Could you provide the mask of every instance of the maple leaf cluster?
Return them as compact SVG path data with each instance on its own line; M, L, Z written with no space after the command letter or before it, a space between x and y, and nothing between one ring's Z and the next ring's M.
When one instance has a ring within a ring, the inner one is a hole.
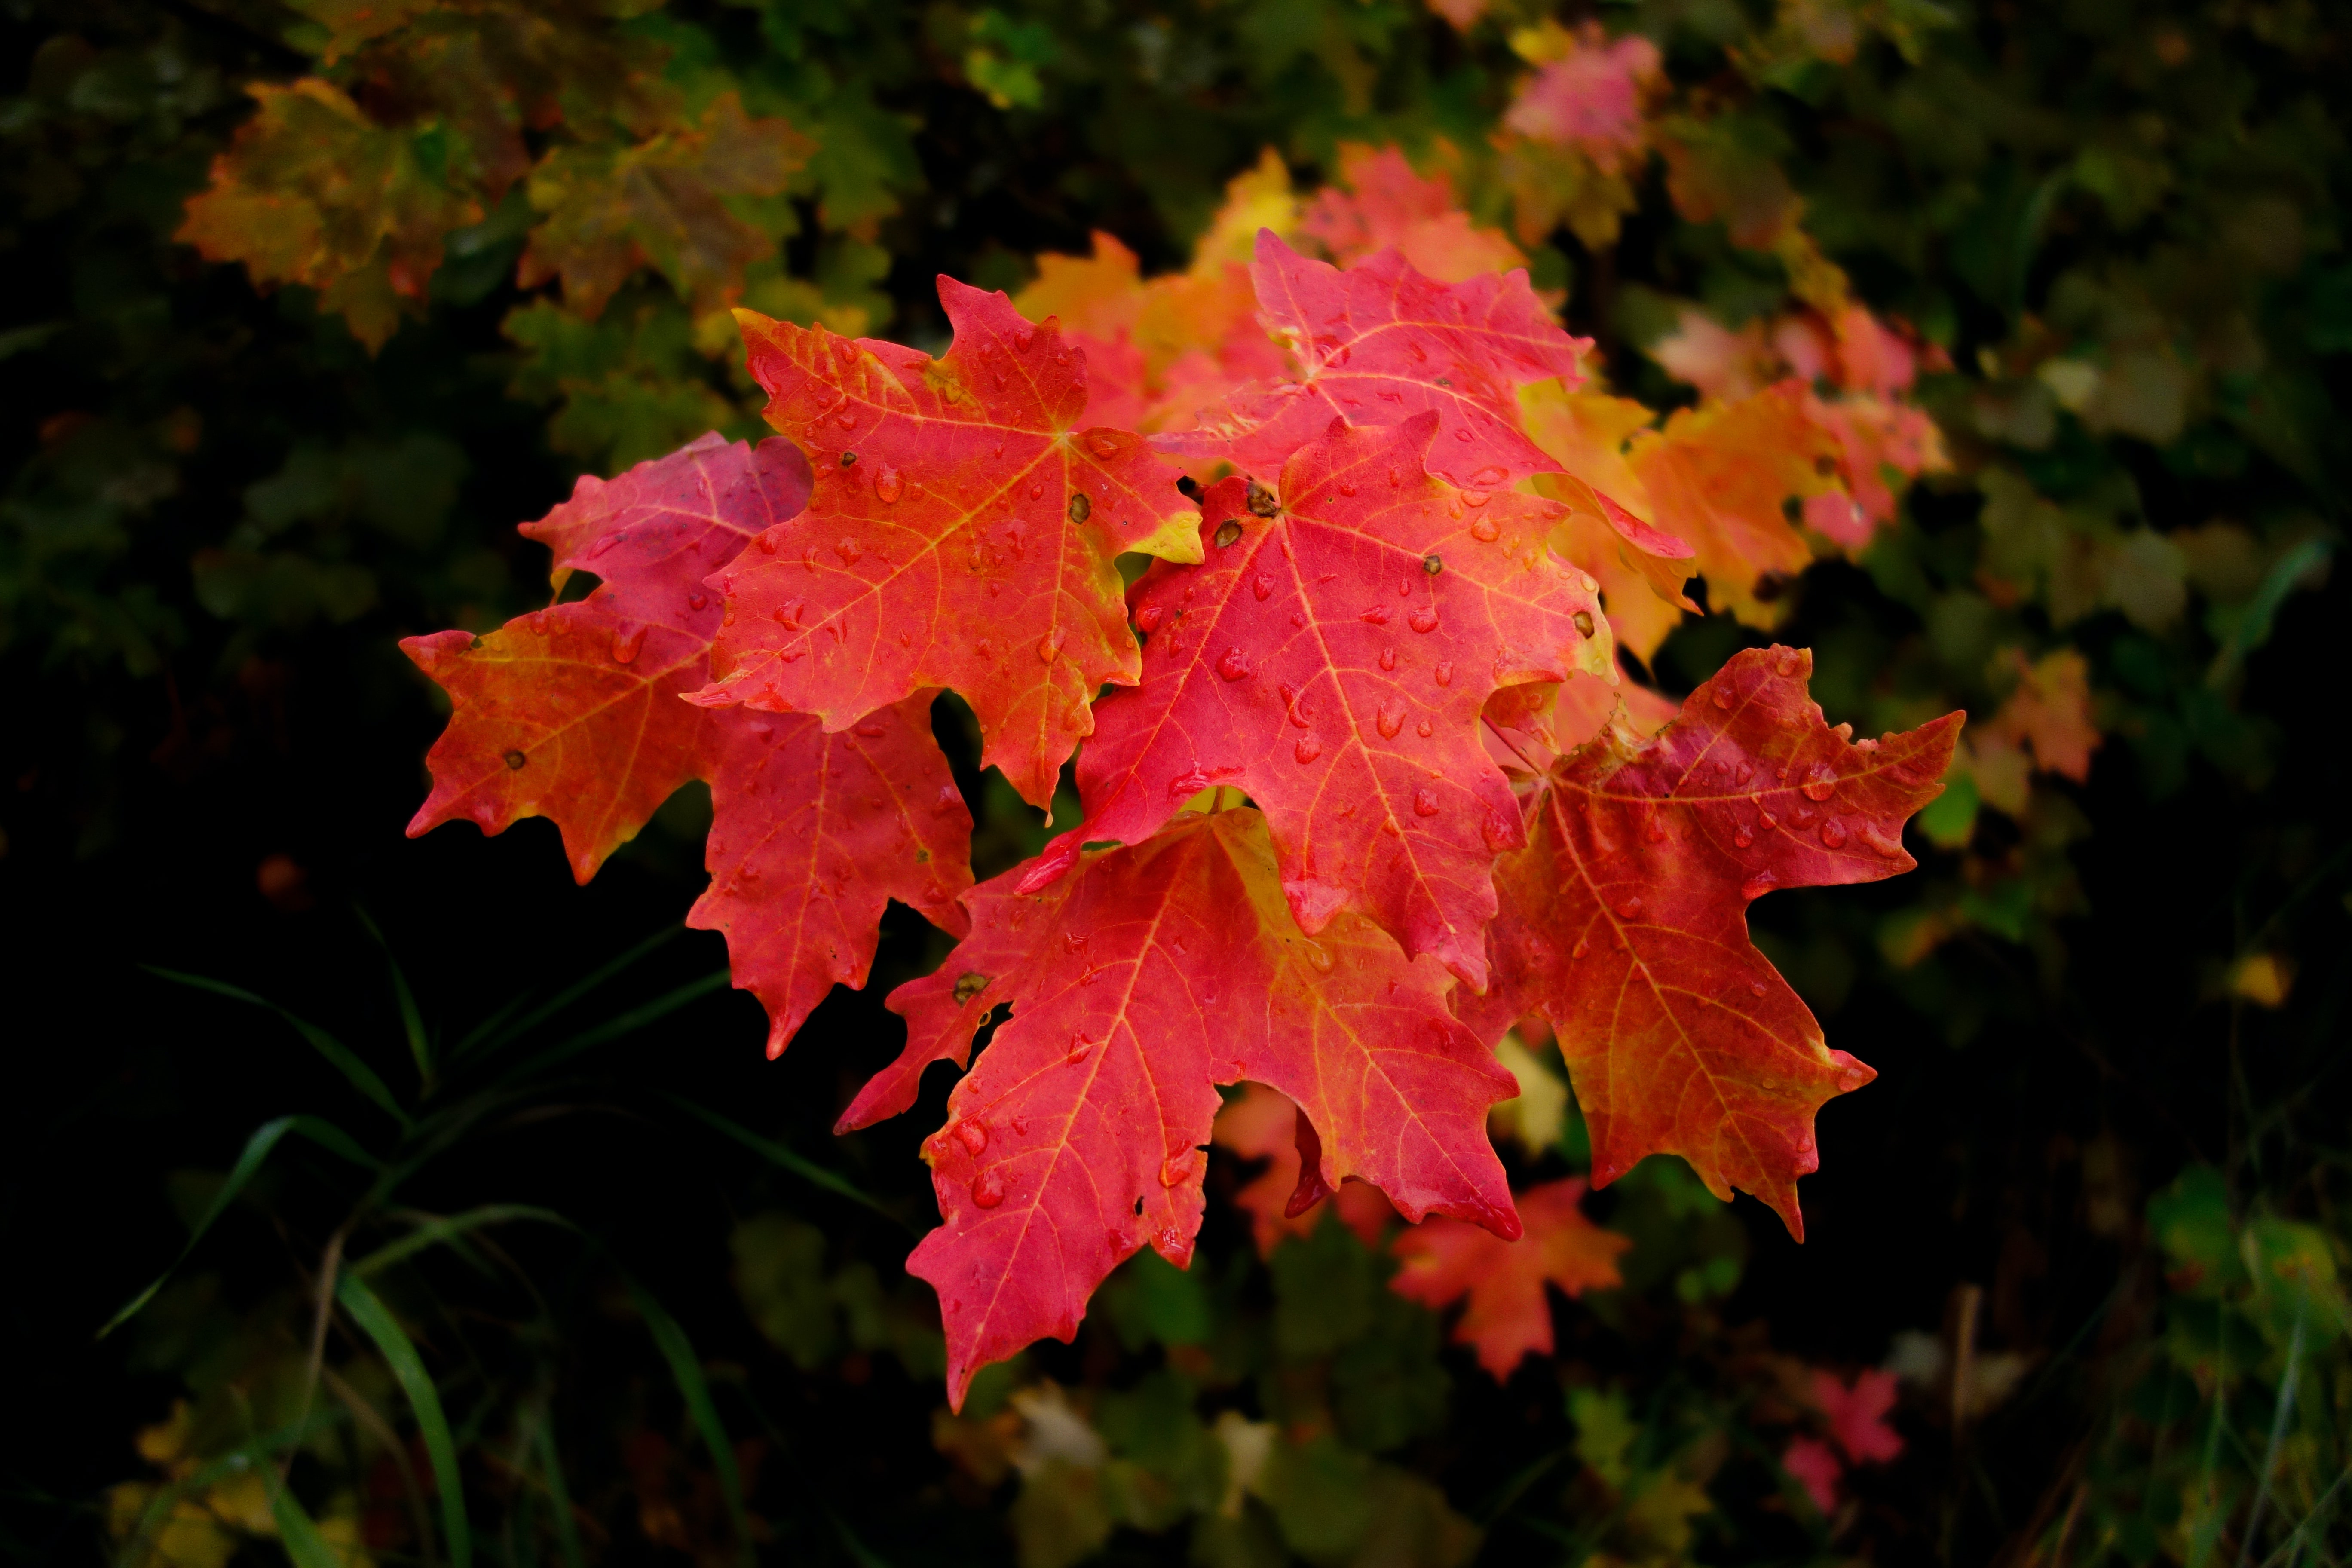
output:
M1339 267L1299 254L1269 228L1254 237L1245 277L1256 348L1171 347L1179 318L1105 245L1091 266L1142 299L1045 274L1089 300L1083 331L943 278L952 342L942 356L739 312L775 437L753 448L711 437L576 494L526 531L599 585L478 638L449 631L404 645L452 698L415 832L462 816L494 833L526 815L553 817L582 879L687 779L711 784L710 885L689 922L725 933L737 982L767 1005L774 1055L833 983L863 983L886 900L899 899L961 940L940 970L891 994L907 1042L840 1117L846 1131L908 1110L931 1062L967 1066L925 1151L943 1219L908 1261L940 1294L956 1402L976 1370L1047 1334L1068 1340L1104 1277L1145 1246L1183 1267L1195 1242L1223 1085L1258 1084L1295 1106L1289 1217L1356 1182L1413 1224L1400 1288L1433 1303L1468 1297L1465 1331L1498 1371L1550 1342L1545 1281L1573 1290L1614 1279L1613 1240L1581 1215L1579 1182L1513 1195L1485 1122L1518 1088L1492 1048L1518 1016L1540 1012L1558 1028L1603 1184L1651 1152L1681 1153L1717 1195L1753 1191L1801 1234L1794 1181L1815 1166L1814 1110L1873 1075L1825 1044L1809 1012L1747 938L1745 906L1772 888L1872 880L1908 868L1902 825L1937 791L1958 718L1858 744L1806 700L1809 656L1782 647L1740 654L1648 740L1623 710L1598 723L1592 697L1619 680L1602 582L1561 551L1588 514L1627 548L1685 561L1691 551L1567 468L1522 409L1528 388L1577 398L1589 345L1563 332L1517 269L1439 282L1386 247ZM1074 753L1083 816L1029 862L974 887L966 810L927 721L941 689L970 704L989 764L1041 807ZM1196 352L1223 383L1198 420L1150 436L1123 427ZM1300 219L1353 247L1412 211L1360 189ZM1223 257L1160 292L1227 300L1214 330L1238 335L1235 269ZM1118 557L1149 558L1128 587Z

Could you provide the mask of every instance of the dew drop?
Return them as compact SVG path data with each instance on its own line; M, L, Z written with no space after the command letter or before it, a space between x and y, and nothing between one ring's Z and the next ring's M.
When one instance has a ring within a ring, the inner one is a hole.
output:
M1653 844L1664 842L1667 838L1667 834L1659 816L1654 813L1643 818L1642 836L1644 841Z
M1889 834L1877 821L1863 817L1857 826L1858 835L1874 853L1890 859L1901 858L1903 850L1899 837Z
M1338 487L1341 496L1353 498L1357 493L1357 488L1352 482L1341 481Z
M1310 733L1300 738L1294 746L1294 756L1298 763L1307 764L1314 762L1321 755L1322 748L1318 739Z
M993 1169L982 1173L972 1180L970 1190L973 1205L984 1210L1000 1205L1006 1194L1003 1178Z
M1255 596L1258 601L1263 602L1270 597L1275 588L1274 579L1267 574L1258 574L1252 579L1252 590Z
M1058 627L1042 638L1036 646L1037 657L1042 663L1052 664L1055 660L1066 635Z
M1508 477L1505 469L1497 467L1489 466L1481 468L1471 476L1472 486L1491 487L1503 483Z
M1156 631L1164 618L1165 611L1163 606L1157 605L1146 605L1136 613L1136 624L1139 630L1148 637Z
M1747 848L1753 845L1755 836L1752 827L1743 822L1735 826L1734 841L1737 847Z
M1717 683L1712 696L1713 704L1719 710L1729 710L1736 700L1736 695L1727 683Z
M1423 605L1415 608L1408 616L1408 624L1414 632L1425 634L1434 629L1438 624L1439 618L1437 611L1433 606Z
M1749 981L1748 988L1753 995L1759 997L1764 996L1767 993L1768 988L1765 984L1759 981Z
M1824 763L1814 763L1801 787L1801 792L1807 798L1816 802L1827 802L1835 792L1839 782L1833 769Z
M1402 486L1402 471L1398 468L1392 467L1387 470L1388 481L1391 488L1398 488Z
M1071 1065L1081 1064L1087 1058L1094 1047L1095 1042L1083 1032L1073 1032L1066 1058L1066 1062Z
M625 624L614 634L611 648L612 656L616 662L625 665L634 661L642 647L646 629L644 626L629 626Z
M1221 677L1229 682L1239 681L1251 672L1245 657L1238 647L1231 647L1217 660L1216 668Z
M862 737L870 739L880 738L887 732L885 725L879 721L872 720L858 722L855 727L855 733Z
M1449 687L1453 677L1453 666L1450 661L1441 660L1436 663L1433 673L1435 682L1441 687Z
M1086 438L1086 444L1096 456L1101 458L1109 458L1118 452L1119 444L1114 437L1105 432L1097 431L1088 435ZM1066 363L1066 356L1062 356L1056 363Z
M1517 839L1517 822L1490 810L1484 815L1481 825L1482 836L1490 852L1500 853L1514 847Z
M1589 953L1591 945L1589 938L1580 937L1570 952L1573 959L1581 959Z
M863 550L856 540L845 537L836 542L835 552L846 566L854 566L863 555Z
M1615 912L1621 919L1632 919L1639 913L1643 906L1643 900L1637 895L1631 895L1612 905Z
M1462 426L1455 429L1454 433L1455 438L1459 441L1466 443L1475 439L1475 433L1466 426Z
M1163 1188L1174 1188L1183 1184L1192 1173L1194 1162L1192 1150L1185 1150L1164 1160L1159 1173L1159 1180Z
M1392 647L1382 647L1379 659L1380 667L1384 671L1393 671L1397 661L1396 649Z
M1775 671L1783 678L1793 678L1799 673L1801 662L1799 656L1794 652L1783 650L1775 660Z
M1743 898L1751 900L1772 889L1777 884L1777 876L1769 871L1763 871L1744 882L1740 890Z
M1735 784L1745 785L1754 775L1754 764L1743 759L1738 763L1733 774Z
M1394 704L1384 704L1379 710L1376 716L1376 725L1380 734L1384 738L1393 738L1402 727L1402 715Z
M1335 963L1328 952L1314 941L1309 940L1304 944L1308 963L1319 973L1329 974L1334 971Z
M1848 833L1840 818L1832 816L1824 821L1820 829L1820 837L1824 846L1832 849L1841 848L1847 841Z
M519 770L525 766L528 760L526 754L519 750L509 750L504 754L503 759L507 766L511 770Z
M1360 618L1366 623L1380 626L1387 625L1391 617L1390 607L1384 604L1375 604L1362 612Z
M1801 801L1790 809L1788 816L1792 827L1801 829L1811 826L1820 815L1810 805Z
M1419 736L1426 738L1432 734L1433 726L1431 721L1425 718L1417 724L1416 731Z
M968 1120L960 1122L955 1131L958 1140L970 1153L977 1156L987 1148L988 1137L985 1128L979 1122Z
M764 532L759 538L759 548L765 553L772 555L778 552L779 541L773 533Z
M1241 524L1236 521L1230 519L1219 525L1213 537L1213 542L1220 548L1228 548L1238 542L1243 532Z

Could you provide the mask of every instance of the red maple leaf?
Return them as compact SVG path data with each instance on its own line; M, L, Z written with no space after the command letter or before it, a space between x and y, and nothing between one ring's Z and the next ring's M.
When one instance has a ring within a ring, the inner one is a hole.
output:
M854 1129L907 1108L929 1062L967 1059L974 1032L1003 1004L1012 1013L950 1098L950 1122L925 1145L944 1223L918 1247L908 1267L940 1290L949 1346L950 1399L959 1405L972 1372L1044 1336L1072 1338L1092 1289L1120 1262L1148 1244L1180 1268L1189 1262L1202 1211L1202 1153L1219 1102L1213 1084L1247 1079L1276 1087L1305 1110L1319 1138L1316 1178L1328 1189L1354 1175L1380 1188L1410 1220L1444 1212L1512 1237L1519 1232L1504 1174L1484 1134L1486 1109L1517 1092L1513 1079L1446 1008L1447 977L1433 961L1408 959L1369 921L1342 916L1312 940L1289 917L1260 815L1242 809L1186 816L1143 845L1089 853L1072 873L1035 895L1017 892L1018 869L966 895L974 927L938 973L894 991L887 1005L908 1020L906 1051L859 1094L840 1124Z
M771 1014L770 1055L777 1054L834 982L863 984L885 902L896 896L953 933L966 929L957 895L969 886L969 817L928 729L927 695L866 717L849 735L825 736L814 720L701 710L681 700L708 682L709 647L722 612L702 578L730 562L756 533L799 510L809 492L808 465L787 441L730 445L715 433L608 481L583 477L571 500L520 531L553 549L556 589L577 569L603 579L587 598L532 612L482 637L454 630L404 640L403 649L450 694L452 721L427 757L435 786L408 829L415 837L447 820L470 819L493 835L528 816L552 817L581 883L679 786L695 778L712 784L715 820L708 852L714 880L688 923L727 932L737 986L756 991Z
M1481 1365L1499 1382L1528 1353L1549 1354L1555 1346L1547 1282L1573 1298L1591 1289L1608 1289L1622 1282L1615 1258L1633 1245L1628 1238L1593 1225L1580 1206L1587 1184L1580 1178L1568 1178L1531 1188L1516 1194L1525 1235L1508 1242L1477 1227L1436 1217L1398 1236L1391 1247L1403 1263L1391 1285L1398 1293L1437 1310L1466 1296L1469 1301L1453 1331L1454 1341L1475 1346Z
M1815 1370L1812 1387L1815 1401L1828 1419L1832 1436L1849 1459L1857 1464L1890 1462L1901 1454L1905 1443L1885 1420L1898 1394L1895 1373L1870 1368L1858 1373L1850 1387L1827 1370Z
M1087 821L1049 846L1024 886L1034 890L1070 863L1083 842L1145 840L1190 796L1213 783L1241 786L1267 815L1294 914L1311 935L1342 908L1366 910L1412 954L1432 953L1474 985L1486 978L1483 927L1495 910L1490 863L1521 837L1516 800L1479 739L1478 709L1498 686L1614 670L1592 582L1552 555L1545 540L1562 509L1511 491L1462 491L1422 470L1439 421L1428 413L1399 426L1363 429L1339 420L1284 465L1279 492L1231 478L1203 496L1204 564L1156 567L1134 591L1136 624L1149 636L1140 688L1106 701L1078 770Z
M1319 1158L1319 1141L1309 1122L1287 1097L1262 1084L1249 1083L1239 1097L1228 1100L1215 1119L1213 1142L1245 1160L1266 1160L1266 1168L1234 1194L1233 1203L1252 1216L1254 1239L1261 1256L1268 1256L1285 1237L1307 1236L1325 1219L1324 1197L1330 1197L1339 1218L1367 1246L1373 1246L1396 1217L1394 1208L1376 1188L1362 1181L1344 1182L1334 1194L1324 1192L1318 1175L1309 1171L1304 1184L1300 1179L1310 1150Z
M1905 821L1938 794L1963 716L1950 713L1916 730L1856 744L1806 699L1811 655L1779 647L1741 652L1686 699L1680 717L1650 740L1619 725L1556 763L1527 800L1528 844L1496 862L1500 912L1488 931L1494 980L1486 996L1457 998L1463 1015L1490 1040L1527 1012L1540 1009L1555 1026L1591 1135L1595 1184L1605 1184L1652 1152L1680 1153L1718 1198L1739 1187L1765 1200L1802 1239L1795 1179L1818 1167L1812 1121L1821 1103L1876 1076L1847 1053L1827 1049L1814 1017L1747 936L1746 905L1775 888L1871 882L1914 868L1900 840Z
M1246 473L1274 475L1295 450L1321 434L1335 416L1359 425L1391 425L1433 411L1442 433L1429 452L1429 470L1458 485L1494 488L1556 466L1520 429L1517 388L1557 378L1574 385L1590 341L1572 338L1556 325L1518 269L1444 286L1426 278L1392 251L1383 251L1345 271L1300 256L1270 231L1261 231L1252 270L1263 321L1291 343L1299 378L1244 388L1197 429L1154 437L1162 452L1229 460Z
M1087 401L1085 355L1065 344L1055 322L1028 323L1003 297L941 278L939 293L956 338L940 360L877 340L852 340L740 311L751 373L771 394L766 417L805 451L817 474L808 508L761 534L756 548L710 581L729 600L713 661L718 679L696 702L816 714L834 731L924 689L945 686L965 697L981 721L984 754L1033 805L1049 802L1060 766L1091 726L1091 699L1105 683L1133 684L1139 665L1112 558L1130 549L1197 560L1196 514L1139 437L1106 428L1076 428Z

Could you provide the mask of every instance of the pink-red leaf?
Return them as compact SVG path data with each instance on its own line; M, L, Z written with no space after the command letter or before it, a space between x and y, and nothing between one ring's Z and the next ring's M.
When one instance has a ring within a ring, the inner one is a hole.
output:
M1857 744L1826 724L1805 693L1811 655L1778 647L1740 653L1689 697L1679 718L1651 740L1617 726L1558 763L1527 803L1528 844L1496 863L1501 911L1488 932L1495 981L1486 996L1458 999L1465 1016L1491 1039L1526 1012L1540 1009L1555 1026L1592 1140L1594 1182L1604 1185L1652 1152L1680 1153L1718 1197L1738 1186L1764 1199L1802 1239L1795 1180L1818 1166L1812 1120L1821 1103L1870 1081L1872 1069L1825 1045L1814 1017L1747 936L1746 906L1771 889L1874 881L1914 868L1901 840L1905 821L1937 794L1963 716L1952 713L1914 731Z
M1341 423L1290 457L1277 494L1229 479L1203 497L1204 564L1155 569L1135 590L1136 623L1148 634L1143 685L1106 703L1077 772L1087 820L1047 848L1031 888L1055 874L1086 841L1147 839L1194 793L1213 783L1243 787L1268 816L1293 912L1310 934L1343 908L1366 910L1414 954L1431 953L1475 985L1485 983L1484 926L1495 909L1489 867L1497 851L1519 843L1519 818L1507 780L1482 749L1478 709L1497 687L1589 670L1606 679L1614 672L1591 581L1551 555L1546 541L1562 509L1508 490L1466 492L1426 474L1421 464L1439 422L1429 413L1399 426L1364 429Z
M1300 257L1270 231L1260 234L1253 273L1263 321L1290 343L1300 370L1297 381L1258 384L1234 395L1226 409L1205 417L1201 428L1155 438L1161 451L1226 460L1260 477L1277 473L1293 450L1321 434L1336 416L1359 425L1391 425L1433 411L1442 430L1428 457L1430 471L1461 486L1496 487L1555 466L1521 430L1516 393L1520 386L1558 378L1574 385L1589 342L1561 331L1517 269L1444 286L1425 277L1392 252L1382 252L1345 271Z
M827 736L814 719L705 710L682 700L704 686L721 608L702 579L734 557L756 533L795 513L809 494L808 465L788 441L730 445L714 434L609 481L583 477L571 500L521 530L554 551L556 587L583 568L604 579L585 599L533 612L479 639L457 630L407 640L403 648L450 693L453 719L428 757L435 788L409 827L413 836L460 817L495 834L524 816L546 815L557 823L577 879L583 882L681 784L698 778L713 784L714 826L706 853L714 881L688 921L727 933L737 986L757 992L771 1014L770 1055L777 1054L833 983L863 984L887 900L899 898L952 933L966 929L957 895L969 886L969 817L928 728L928 693L865 718L847 733Z
M719 679L697 701L815 714L834 731L928 687L950 687L968 700L982 722L984 753L1033 804L1047 804L1061 763L1092 726L1091 699L1103 684L1134 681L1138 653L1125 624L1114 555L1130 549L1197 559L1193 511L1139 437L1105 428L1076 428L1087 400L1085 355L1066 345L1055 323L1030 324L1003 298L940 279L940 294L956 337L944 358L740 312L751 373L772 395L766 416L806 452L818 476L808 509L761 534L757 547L711 582L730 601L713 661Z
M1143 845L1089 853L1073 872L1035 895L1016 892L1017 871L969 894L974 929L937 973L902 987L888 1001L909 1023L905 1053L869 1084L842 1119L851 1128L905 1109L930 1061L966 1059L974 1033L1002 1003L1012 1012L950 1099L950 1121L925 1145L945 1224L918 1247L908 1268L940 1289L949 1343L950 1399L960 1403L971 1373L1043 1336L1071 1337L1092 1290L1117 1264L1147 1244L1181 1267L1189 1261L1202 1207L1202 1152L1219 1103L1213 1084L1249 1079L1276 1087L1304 1110L1319 1136L1318 1179L1330 1188L1352 1174L1378 1185L1410 1219L1440 1211L1517 1235L1507 1184L1484 1131L1486 1108L1516 1092L1516 1084L1446 1008L1447 980L1433 962L1407 960L1370 921L1342 918L1311 940L1289 918L1259 814L1239 810L1188 817Z
M727 714L726 743L711 779L714 823L706 848L711 885L688 914L689 927L722 931L728 942L734 984L756 994L771 1016L768 1056L778 1057L812 1008L837 984L862 989L874 954L879 921L890 898L907 903L945 931L961 937L970 925L957 897L972 884L967 861L971 818L929 730L930 692L921 692L832 735L809 715Z

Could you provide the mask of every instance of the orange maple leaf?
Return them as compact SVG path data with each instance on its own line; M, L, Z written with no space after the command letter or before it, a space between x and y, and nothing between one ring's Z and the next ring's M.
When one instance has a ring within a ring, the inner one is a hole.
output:
M1570 1297L1622 1283L1616 1258L1633 1245L1630 1239L1594 1225L1580 1209L1586 1182L1568 1177L1516 1194L1525 1234L1510 1242L1475 1226L1435 1217L1397 1236L1391 1248L1402 1262L1391 1289L1435 1310L1467 1297L1467 1305L1452 1331L1454 1340L1475 1347L1481 1366L1500 1382L1528 1354L1549 1354L1555 1346L1551 1313L1545 1287L1552 1284Z

